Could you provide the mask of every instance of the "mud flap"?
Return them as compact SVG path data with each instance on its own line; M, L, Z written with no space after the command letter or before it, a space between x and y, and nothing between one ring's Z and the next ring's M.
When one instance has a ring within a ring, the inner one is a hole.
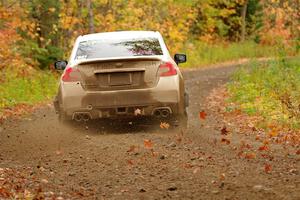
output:
M53 99L53 103L55 110L56 114L60 113L59 112L59 105L58 96L55 96L54 101Z
M186 108L189 107L189 95L186 91L184 94L185 106Z

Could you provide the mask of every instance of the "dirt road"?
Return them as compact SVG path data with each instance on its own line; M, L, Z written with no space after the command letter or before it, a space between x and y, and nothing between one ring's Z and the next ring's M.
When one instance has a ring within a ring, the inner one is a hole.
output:
M190 95L189 120L189 129L186 133L180 134L156 130L146 126L131 126L92 124L70 128L61 127L54 112L53 108L49 107L39 110L34 114L23 119L5 122L0 130L0 183L4 184L5 178L5 173L15 177L14 181L21 177L22 182L15 182L21 188L27 188L31 193L38 192L42 198L99 199L260 199L300 199L300 173L299 155L288 153L286 149L278 147L271 151L272 156L249 159L239 158L237 148L242 141L252 141L252 137L241 134L233 135L230 145L221 143L220 124L205 106L204 101L211 90L219 85L226 83L230 74L237 68L225 67L192 71L185 71L186 86ZM207 119L200 122L198 113L204 109L208 115ZM265 172L266 163L273 167L269 174Z

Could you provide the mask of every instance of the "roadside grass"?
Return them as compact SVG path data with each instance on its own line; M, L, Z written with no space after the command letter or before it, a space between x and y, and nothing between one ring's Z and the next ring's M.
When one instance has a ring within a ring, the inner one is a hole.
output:
M22 77L18 76L16 72L9 70L1 72L3 78L0 85L0 116L3 109L13 107L19 104L33 105L37 103L42 102L51 98L55 95L57 88L57 83L58 77L54 74L49 71L35 71L34 74L28 75Z
M300 129L300 57L289 59L282 58L270 61L263 62L253 61L236 72L233 76L231 81L227 86L230 97L228 101L233 102L234 107L227 107L229 111L237 109L242 111L250 115L257 114L261 115L266 120L259 125L265 128L271 124L276 124L276 126L287 128L295 130Z
M193 41L194 42L189 42L184 45L182 52L187 53L187 63L180 65L183 67L201 67L214 64L230 61L234 61L245 58L251 58L274 57L278 55L278 47L274 46L270 46L262 45L256 43L252 41L246 41L242 43L226 43L222 42L214 44L205 43L201 42L197 42ZM293 51L289 50L293 53Z

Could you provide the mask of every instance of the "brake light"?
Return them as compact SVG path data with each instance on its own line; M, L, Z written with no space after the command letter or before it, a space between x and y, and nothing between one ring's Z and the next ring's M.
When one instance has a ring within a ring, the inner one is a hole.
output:
M62 77L62 81L65 82L76 82L80 80L80 74L78 70L79 69L73 68L67 68L64 73Z
M168 62L164 63L159 66L159 70L160 76L164 77L165 76L170 76L177 75L177 71L173 64L171 62Z

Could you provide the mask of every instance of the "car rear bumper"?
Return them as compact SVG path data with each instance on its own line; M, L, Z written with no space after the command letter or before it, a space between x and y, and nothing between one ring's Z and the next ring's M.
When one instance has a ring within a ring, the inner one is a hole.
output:
M61 102L60 109L68 119L76 119L77 115L81 115L84 117L93 119L102 118L126 117L135 116L146 116L155 115L159 112L154 111L160 110L162 111L166 109L169 110L170 114L178 114L183 111L184 103L183 104L184 99L180 93L179 78L178 76L168 77L161 78L156 87L144 89L125 90L103 91L85 91L82 87L80 83L62 83L61 92Z

